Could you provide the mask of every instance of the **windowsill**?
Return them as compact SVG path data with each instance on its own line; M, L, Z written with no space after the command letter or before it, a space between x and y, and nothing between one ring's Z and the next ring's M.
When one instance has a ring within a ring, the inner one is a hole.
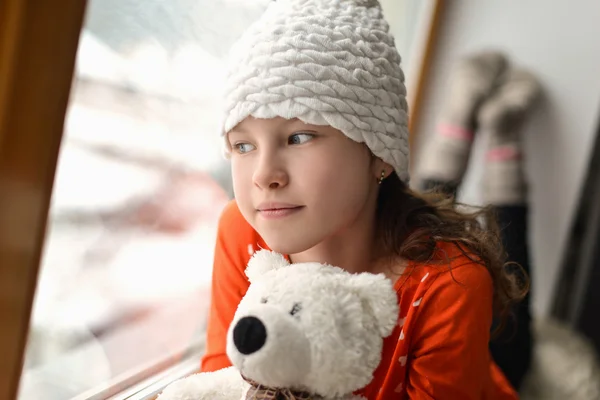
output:
M199 364L196 357L193 357L153 376L149 379L122 392L110 398L110 400L154 400L161 393L163 389L171 383L179 379L183 378L199 371Z
M137 386L136 392L142 393L141 387L156 383L157 379L177 379L177 373L173 372L172 368L194 372L193 363L199 369L201 355L204 350L204 341L208 308L207 303L209 288L197 291L194 295L172 301L161 306L139 320L127 323L89 343L84 344L70 352L60 355L43 365L25 370L19 398L25 400L42 398L46 400L104 400L118 395L120 399L129 398L121 395ZM173 321L183 322L173 327ZM174 374L173 378L165 378Z

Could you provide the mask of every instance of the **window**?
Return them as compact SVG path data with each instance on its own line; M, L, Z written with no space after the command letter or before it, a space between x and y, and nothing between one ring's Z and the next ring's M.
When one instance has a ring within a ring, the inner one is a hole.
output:
M224 71L223 61L228 48L241 30L260 14L256 3L233 3L209 1L119 1L95 0L89 3L77 53L76 66L58 163L31 322L20 394L20 399L62 400L133 384L178 361L193 357L198 367L203 347L217 219L232 193L228 165L220 150L218 95ZM232 22L225 30L223 20Z
M16 349L8 356L10 367L0 366L0 399L5 381L14 387L12 366L19 364L23 322L31 315L19 388L19 399L104 399L124 393L137 398L198 367L203 345L217 220L223 206L232 196L229 167L220 154L218 91L224 74L224 59L231 44L260 13L267 0L176 0L170 1L88 0L85 20L81 30L66 115L57 105L65 98L75 40L83 5L79 2L65 3L61 9L49 0L33 2L9 0L0 13L0 195L0 288L0 315L8 321L1 349ZM64 117L64 128L43 243L41 239L51 171L55 165L53 149L60 136L55 128ZM401 2L381 1L391 15L399 12ZM23 238L36 238L26 242L27 255L14 245ZM155 383L139 392L135 384ZM34 188L14 186L20 179ZM37 277L37 251L42 251ZM391 19L393 24L406 23L405 19ZM37 279L31 311L29 303ZM6 296L6 288L19 287Z

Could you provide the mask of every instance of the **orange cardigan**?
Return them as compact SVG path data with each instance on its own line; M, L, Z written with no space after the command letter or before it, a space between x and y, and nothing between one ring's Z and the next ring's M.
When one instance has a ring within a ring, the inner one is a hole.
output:
M450 257L450 269L443 265L412 264L395 285L400 301L400 313L397 326L391 336L385 339L381 363L369 385L358 393L370 400L408 399L511 400L519 398L491 357L488 348L492 318L492 281L487 269L464 256L453 244L440 244L438 248ZM202 371L214 371L231 365L226 353L226 334L240 300L245 294L249 285L244 270L253 252L261 248L269 249L266 244L241 215L236 203L232 201L226 206L219 223L212 282L212 295L207 337L207 350L202 361Z

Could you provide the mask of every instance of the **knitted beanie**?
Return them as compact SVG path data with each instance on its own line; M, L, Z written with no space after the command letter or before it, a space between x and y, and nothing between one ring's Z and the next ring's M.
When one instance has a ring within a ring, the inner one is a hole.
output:
M265 119L280 117L288 119L297 118L307 124L328 125L341 131L352 140L366 143L373 154L393 166L401 180L408 181L408 118L404 75L400 66L401 59L377 0L275 0L270 3L263 14L242 36L232 48L227 72L224 101L225 113L221 129L223 136L248 116Z

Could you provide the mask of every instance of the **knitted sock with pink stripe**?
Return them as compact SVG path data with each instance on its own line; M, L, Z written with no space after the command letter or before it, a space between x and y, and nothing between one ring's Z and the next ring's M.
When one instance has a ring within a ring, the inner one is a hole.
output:
M508 62L501 53L489 51L475 54L463 59L453 71L450 77L446 101L443 106L436 131L427 137L422 149L419 153L419 159L416 166L415 175L418 181L434 180L442 182L459 184L463 177L468 164L472 142L476 128L476 115L481 105L497 84L501 75L505 70Z
M521 134L524 123L531 112L540 93L540 86L536 78L529 72L522 70L513 70L508 72L503 83L496 92L482 107L478 118L481 131L489 134L489 143L484 170L483 192L485 203L495 205L517 205L527 203L527 183L523 167L523 152L521 140Z

